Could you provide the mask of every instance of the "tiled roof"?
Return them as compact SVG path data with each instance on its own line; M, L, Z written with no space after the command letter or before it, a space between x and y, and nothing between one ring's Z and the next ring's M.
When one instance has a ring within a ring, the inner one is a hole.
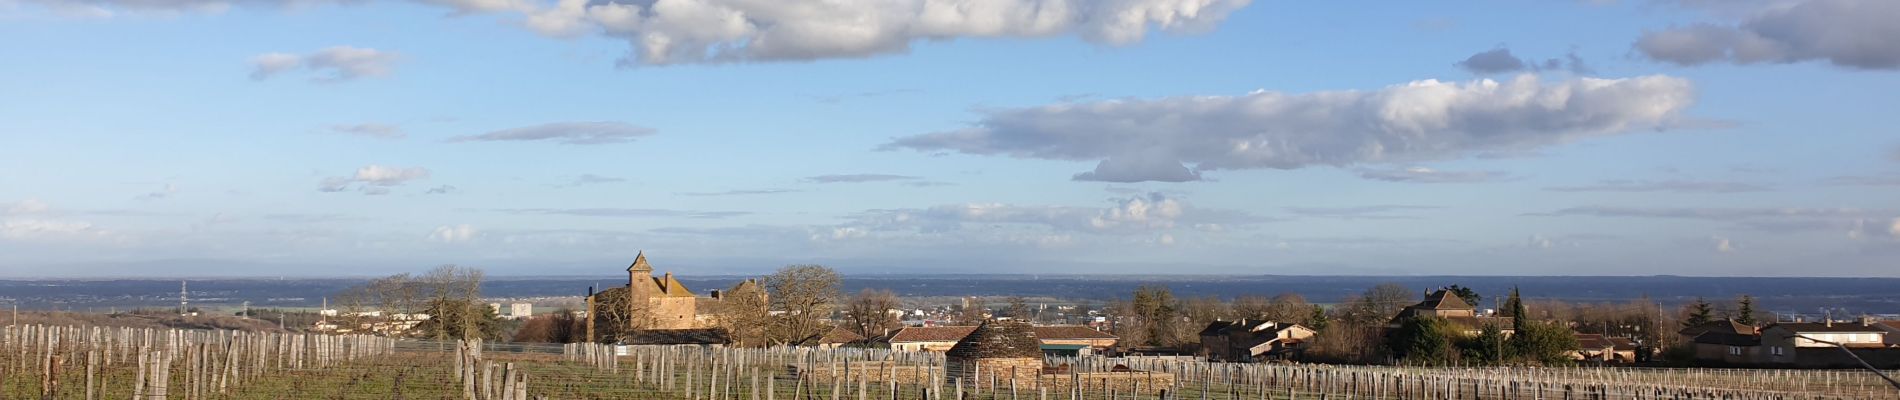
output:
M663 294L668 297L696 297L692 292L669 273L665 274L667 275L655 279L655 283L663 290Z
M628 267L627 271L633 272L634 271L652 271L653 269L648 263L642 250L636 257L636 260Z
M1507 317L1487 317L1465 316L1448 316L1446 317L1440 317L1457 326L1470 330L1482 330L1486 324L1494 324L1502 331L1513 331L1513 318Z
M947 357L965 359L1006 358L1041 358L1043 354L1040 348L1041 343L1028 323L1009 321L987 321L970 332L945 353Z
M1760 343L1760 337L1752 334L1738 334L1714 331L1709 331L1694 337L1693 342L1701 344L1712 344L1736 346L1758 346Z
M1099 331L1085 326L1069 325L1057 325L1055 326L1036 326L1032 328L1037 338L1044 339L1116 339L1117 336L1104 332Z
M1580 334L1575 334L1579 349L1596 349L1611 348L1615 347L1614 343L1600 334Z
M1824 332L1847 333L1883 333L1885 331L1877 327L1864 325L1857 323L1835 323L1831 324L1819 323L1778 323L1769 325L1768 329L1779 328L1795 332Z
M1742 324L1731 319L1707 322L1699 325L1687 327L1679 331L1679 334L1693 337L1706 332L1717 332L1731 334L1746 334L1751 335L1759 332L1756 328L1746 324Z
M907 327L901 328L884 341L891 343L914 342L934 342L957 341L969 335L977 327L965 326L951 326L947 327Z
M1450 291L1441 289L1432 293L1427 296L1426 300L1412 307L1419 309L1444 310L1471 310L1475 308Z

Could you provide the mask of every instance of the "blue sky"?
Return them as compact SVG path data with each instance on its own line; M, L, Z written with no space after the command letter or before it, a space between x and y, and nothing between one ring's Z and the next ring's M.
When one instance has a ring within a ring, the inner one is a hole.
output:
M474 0L398 1L0 0L0 276L357 275L417 270L444 263L478 266L500 275L611 274L644 249L659 267L690 273L759 273L790 263L824 263L851 273L1089 273L1900 276L1900 135L1893 132L1900 52L1900 3L1868 0L1380 3L1217 0L602 1Z

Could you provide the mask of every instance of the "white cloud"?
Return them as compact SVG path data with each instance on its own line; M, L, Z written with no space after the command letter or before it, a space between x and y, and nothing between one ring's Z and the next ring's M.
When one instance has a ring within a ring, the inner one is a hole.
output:
M629 42L633 50L621 65L651 65L811 60L834 58L859 58L907 52L913 42L965 38L1032 38L1075 35L1094 43L1123 46L1141 41L1151 29L1189 33L1209 30L1252 0L773 0L666 0L627 2L596 2L584 0L562 0L552 7L529 12L524 25L545 35L566 37L593 31Z
M6 209L6 214L11 215L17 215L43 213L50 209L49 205L37 199L26 199L9 205Z
M420 167L393 167L373 164L358 169L353 175L346 177L329 177L322 180L319 184L318 190L324 192L339 192L347 190L354 184L362 184L358 189L368 195L379 195L391 193L389 187L399 186L409 182L428 178L431 173L428 169Z
M400 57L397 53L373 49L347 46L334 46L303 55L284 53L268 53L255 56L251 61L253 68L251 79L264 80L286 72L301 69L310 72L312 81L328 83L346 81L366 77L379 77L388 75Z
M383 139L399 139L407 136L398 125L375 123L363 123L361 124L353 124L333 125L327 128L332 132L342 134Z
M869 173L865 174L835 174L814 176L803 178L803 181L811 183L857 183L891 181L917 180L920 177L888 174L876 174Z
M85 222L30 219L0 221L0 238L13 239L37 239L63 236L86 235L96 235L104 233L95 229L92 224Z
M1053 230L1110 234L1127 234L1170 230L1178 226L1202 227L1217 226L1241 226L1266 222L1270 219L1238 211L1194 207L1181 200L1159 193L1149 193L1144 195L1111 199L1112 205L1103 208L1067 206L1019 205L999 203L972 203L937 206L921 209L874 210L858 217L856 221L845 226L862 227L871 231L912 230L924 232L954 231L968 227L1039 227Z
M1507 174L1494 171L1451 171L1439 170L1431 168L1414 166L1401 169L1359 169L1358 174L1361 178L1375 180L1395 182L1430 183L1466 183L1492 181L1505 178Z
M1735 252L1738 248L1734 242L1730 239L1725 237L1714 236L1709 240L1713 246L1715 251L1723 253Z
M1741 182L1698 181L1675 180L1657 181L1608 180L1590 185L1565 186L1544 188L1546 190L1564 192L1668 192L1691 193L1730 193L1768 191L1772 189L1761 185Z
M653 129L620 122L563 122L500 130L477 135L460 136L449 138L450 142L491 141L536 141L549 140L564 144L583 145L626 143L657 132Z
M355 181L381 186L392 186L399 185L408 181L427 178L430 174L429 169L418 167L392 167L377 165L370 165L358 169L354 176Z
M1861 69L1900 69L1900 47L1892 44L1900 41L1900 25L1892 22L1900 16L1900 2L1888 0L1811 0L1795 3L1777 2L1743 19L1735 25L1699 24L1646 33L1634 44L1634 48L1652 59L1684 65L1694 65L1715 62L1730 62L1740 64L1769 63L1789 63L1823 60L1837 66Z
M478 233L476 229L470 225L466 224L451 226L442 226L438 227L428 236L428 240L443 243L456 243L471 241Z
M1482 80L1460 83L1423 80L1372 91L1348 91L1289 94L1262 91L1240 96L1197 96L1057 104L1025 108L991 110L972 128L899 138L882 148L1063 160L1102 160L1095 170L1075 176L1079 179L1110 181L1189 181L1199 177L1182 173L1191 162L1194 171L1383 164L1451 159L1489 152L1518 151L1645 129L1668 128L1695 101L1689 81L1662 75L1617 79L1579 78L1547 82L1531 74L1504 81Z

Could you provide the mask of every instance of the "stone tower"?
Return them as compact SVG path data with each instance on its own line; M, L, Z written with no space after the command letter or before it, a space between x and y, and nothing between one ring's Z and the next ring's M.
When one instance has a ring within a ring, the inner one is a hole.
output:
M639 304L653 297L657 294L653 287L653 271L642 251L636 257L634 261L627 269L629 276L628 284L631 291L631 299L639 301L630 303Z

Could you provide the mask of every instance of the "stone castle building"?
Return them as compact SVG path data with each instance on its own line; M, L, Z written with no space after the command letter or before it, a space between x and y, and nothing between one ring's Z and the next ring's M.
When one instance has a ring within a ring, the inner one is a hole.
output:
M654 270L642 251L626 269L628 276L628 285L590 294L587 298L589 337L594 337L593 330L600 319L611 314L625 315L616 322L626 324L622 328L632 331L661 331L706 330L717 327L712 313L731 293L764 292L755 280L746 280L725 291L713 290L710 297L698 297L669 271L660 276L654 276ZM624 309L609 310L605 307L624 307Z

